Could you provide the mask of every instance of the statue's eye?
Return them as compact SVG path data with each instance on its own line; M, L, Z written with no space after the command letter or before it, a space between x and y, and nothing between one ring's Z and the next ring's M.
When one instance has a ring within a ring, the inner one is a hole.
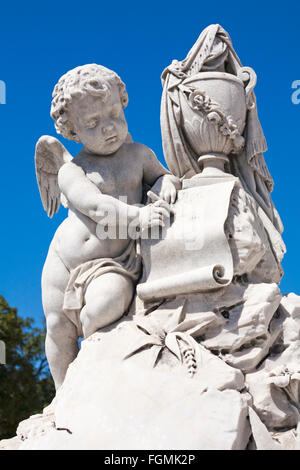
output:
M87 128L89 129L92 128L96 127L98 123L98 120L96 119L91 119L91 120L87 122L86 127Z
M118 109L113 109L111 113L111 117L114 118L115 118L119 117L120 113L120 110Z

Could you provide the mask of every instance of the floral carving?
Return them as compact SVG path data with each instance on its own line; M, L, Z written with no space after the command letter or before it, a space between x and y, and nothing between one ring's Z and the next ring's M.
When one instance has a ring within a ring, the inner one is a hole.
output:
M193 110L205 114L207 120L216 124L220 133L224 136L228 136L231 141L233 146L232 153L239 153L244 146L244 138L240 134L236 123L232 116L226 114L222 107L218 103L208 96L206 92L193 88L184 87L183 90L187 97L189 105Z
M152 316L136 318L132 327L138 330L140 334L135 344L122 359L127 359L147 348L153 348L153 367L157 364L161 352L165 348L175 355L179 361L185 365L187 369L188 375L191 379L195 375L197 368L197 364L195 348L196 343L193 337L194 333L202 329L205 322L201 322L200 326L196 324L191 328L191 321L185 319L184 304L177 309L171 317L167 325L163 326L158 323ZM188 329L184 328L186 323Z

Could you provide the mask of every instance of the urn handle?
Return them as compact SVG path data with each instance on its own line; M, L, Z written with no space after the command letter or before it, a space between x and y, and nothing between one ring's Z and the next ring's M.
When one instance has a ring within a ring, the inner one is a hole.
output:
M256 106L255 99L253 95L253 90L257 82L257 76L254 70L250 67L242 67L238 70L237 77L240 79L245 83L247 83L247 84L245 88L246 98L246 102L248 110L252 109Z

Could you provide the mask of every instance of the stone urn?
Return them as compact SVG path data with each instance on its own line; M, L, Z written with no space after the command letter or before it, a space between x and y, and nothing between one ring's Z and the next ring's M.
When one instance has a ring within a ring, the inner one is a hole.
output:
M237 75L221 72L201 72L185 79L179 87L179 94L182 122L182 128L188 143L197 156L199 165L203 175L223 173L225 164L229 160L228 155L240 153L244 146L244 139L242 135L245 127L247 109L256 104L251 102L252 91L257 79L255 73L250 67L242 67Z

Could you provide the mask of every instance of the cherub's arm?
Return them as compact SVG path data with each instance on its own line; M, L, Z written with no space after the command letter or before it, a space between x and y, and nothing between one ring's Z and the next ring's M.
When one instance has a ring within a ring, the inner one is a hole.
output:
M111 196L103 194L86 176L83 170L72 161L63 165L60 169L58 175L58 183L61 191L65 196L70 204L72 206L98 224L105 224L109 223L111 215L111 223L115 225L118 220L118 225L138 227L142 230L150 226L157 225L161 225L163 221L163 216L169 216L169 211L164 201L158 201L152 206L146 206L140 207L133 205L129 205Z
M174 203L176 199L177 190L181 188L181 183L179 179L173 175L170 174L158 160L154 152L144 145L142 148L143 156L143 178L146 183L151 186L155 185L154 190L158 191L160 197L169 203Z
M86 176L83 170L73 162L63 164L58 174L58 182L61 192L65 195L71 206L99 224L105 215L107 224L107 215L112 214L113 221L117 215L119 221L123 220L130 224L133 220L138 220L139 216L139 208L133 205L129 205L111 196L103 194Z
M152 150L144 145L140 144L143 157L143 178L146 184L153 186L157 180L159 178L165 175L170 174L165 167L161 164Z

